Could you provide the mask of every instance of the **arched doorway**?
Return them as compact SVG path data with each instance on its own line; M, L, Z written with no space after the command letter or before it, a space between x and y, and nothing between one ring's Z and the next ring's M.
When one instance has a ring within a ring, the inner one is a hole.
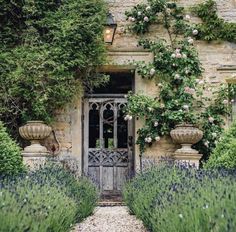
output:
M134 174L134 148L133 137L134 129L132 120L125 120L123 110L127 103L126 94L134 88L134 76L132 71L127 72L114 72L108 73L110 76L110 82L105 86L94 90L94 93L86 94L84 100L84 130L83 137L84 143L83 166L83 171L98 187L103 195L110 196L119 195L125 182Z

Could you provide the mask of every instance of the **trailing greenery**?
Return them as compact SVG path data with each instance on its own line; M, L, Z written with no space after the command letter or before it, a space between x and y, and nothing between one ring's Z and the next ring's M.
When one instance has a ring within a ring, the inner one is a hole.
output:
M198 170L192 169L184 166L176 167L169 164L166 165L162 164L154 168L150 169L134 178L131 182L127 184L123 192L125 201L131 212L135 214L138 218L142 220L147 229L152 232L165 232L167 231L186 232L190 231L197 232L203 231L208 232L212 231L225 232L233 232L236 228L236 220L234 216L236 211L235 203L236 197L236 173L234 169L232 172L221 171L221 172Z
M82 92L84 87L89 88L100 85L105 82L107 78L96 73L96 67L104 63L105 57L105 46L103 40L103 27L106 17L106 8L103 0L66 0L57 1L53 0L45 1L37 0L33 1L29 0L25 1L2 1L0 11L0 118L13 133L16 137L18 126L28 120L44 120L48 122L52 120L55 110L66 105Z
M20 147L11 139L9 135L6 131L6 128L4 127L2 122L0 120L0 161L1 159L0 166L0 175L7 175L5 176L11 175L15 175L20 173L24 171L25 169L24 165L22 160Z
M140 39L139 45L153 53L154 59L152 63L140 62L136 62L137 71L143 78L154 81L158 87L157 95L155 98L144 96L140 93L133 95L132 93L128 96L127 119L134 117L141 118L144 122L144 126L138 130L138 138L137 142L140 146L140 152L144 153L147 146L160 141L161 137L165 135L169 135L170 131L178 124L187 123L193 124L198 126L203 130L204 134L203 139L195 146L206 159L214 148L223 130L224 120L222 119L230 113L231 97L234 95L236 87L232 86L228 87L222 84L215 89L205 82L202 77L204 71L196 50L194 46L194 37L197 38L199 32L195 25L190 22L190 16L185 14L184 9L176 4L165 0L149 0L147 4L138 5L126 13L128 19L131 23L130 30L137 34L143 34L149 31L150 26L154 23L162 25L166 31L169 39Z
M200 39L208 41L219 40L232 42L236 43L236 23L223 21L225 20L221 18L220 19L217 13L217 6L215 1L211 0L208 0L204 2L200 4L199 4L192 8L192 13L202 19L202 23L196 25L196 27L199 32L196 39Z
M202 23L195 23L191 22L191 15L184 15L186 10L184 7L179 6L175 1L161 0L148 0L146 4L139 4L129 11L126 12L127 20L133 23L129 27L130 30L137 34L142 35L149 32L150 26L154 24L159 24L164 26L170 32L174 32L179 35L190 36L194 35L196 39L199 39L207 41L219 40L232 42L236 43L236 23L232 22L228 22L218 16L217 7L217 3L213 0L207 0L202 3L194 5L190 10L192 14L198 17L202 20Z
M80 221L85 217L91 214L96 204L97 195L95 187L86 179L81 179L77 180L68 172L58 166L54 166L50 165L37 171L11 179L1 179L0 192L0 222L0 231L16 232L21 231L44 232L48 231L60 232L71 231L71 228L74 223Z
M217 144L207 163L203 166L208 169L217 168L223 168L232 169L236 168L236 123L235 121L227 132L226 130Z

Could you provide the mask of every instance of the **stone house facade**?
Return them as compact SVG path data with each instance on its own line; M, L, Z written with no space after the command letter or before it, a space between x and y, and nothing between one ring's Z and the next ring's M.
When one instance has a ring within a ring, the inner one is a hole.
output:
M142 61L149 62L153 60L153 55L149 52L138 47L137 46L138 37L126 31L127 22L125 12L142 1L138 0L108 0L109 10L113 15L118 26L115 35L113 44L108 46L108 64L101 68L102 72L107 72L115 75L120 73L132 77L132 89L135 93L141 91L146 94L151 95L157 94L156 86L150 81L142 79L137 73L134 66L132 66L131 61ZM79 174L88 171L88 156L84 153L88 152L87 148L89 137L89 124L89 113L86 115L86 102L93 97L87 98L86 95L80 96L71 104L57 112L56 120L53 124L53 129L56 136L52 136L47 140L48 148L53 142L59 151L57 155L63 159L70 157L77 160L78 164ZM220 43L216 42L209 43L201 41L196 41L196 46L202 63L205 70L204 77L206 81L210 83L213 87L218 86L220 82L225 82L227 78L236 73L236 45L228 42L224 42ZM144 154L143 161L154 160L161 156L172 153L176 147L169 138L162 139ZM236 21L236 0L217 0L218 12L221 17L228 21ZM138 170L140 166L139 148L134 143L137 135L136 132L141 125L140 120L133 120L132 131L133 140L132 141L132 167L133 171ZM109 190L109 182L115 181L108 176L117 175L122 175L123 171L113 170L106 170L97 180L106 183ZM156 36L165 38L166 36L163 30L158 26L152 26L148 36L156 37ZM201 0L179 0L179 4L189 7L194 4L204 2ZM96 175L102 167L94 168L92 175ZM102 94L102 97L106 100L111 95Z

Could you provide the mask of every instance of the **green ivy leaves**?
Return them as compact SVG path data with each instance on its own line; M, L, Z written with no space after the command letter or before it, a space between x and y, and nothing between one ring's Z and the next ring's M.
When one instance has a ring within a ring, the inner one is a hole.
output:
M103 64L105 60L105 46L103 40L103 27L106 17L106 7L103 0L79 0L57 1L51 0L44 2L38 0L34 1L28 0L8 3L4 2L1 7L0 12L0 119L5 122L8 127L14 131L14 135L17 135L16 130L19 125L30 119L40 119L48 122L52 121L55 110L71 102L77 96L82 93L85 86L89 88L102 83L107 79L96 73L97 66Z
M236 43L236 23L229 22L225 22L221 17L220 19L217 13L217 6L215 1L211 0L207 0L207 1L201 4L199 4L192 8L192 13L198 16L202 21L202 23L196 25L197 29L198 29L199 33L197 37L199 39L205 40L207 41L220 40L232 42Z

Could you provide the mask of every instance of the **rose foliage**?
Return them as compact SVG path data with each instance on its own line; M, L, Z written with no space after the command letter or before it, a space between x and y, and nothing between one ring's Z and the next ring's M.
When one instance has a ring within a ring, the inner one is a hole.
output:
M229 114L230 110L231 98L234 94L235 90L233 86L228 87L222 84L219 86L210 86L203 78L203 68L194 45L198 30L193 27L189 21L191 17L189 15L185 15L183 7L179 7L176 3L169 2L165 0L148 0L148 3L135 6L131 11L126 12L127 20L131 21L130 30L137 34L143 34L149 31L152 24L159 24L164 27L168 35L168 40L160 39L140 39L139 45L145 49L149 49L154 55L154 60L150 63L140 62L136 63L138 73L144 78L155 81L158 88L158 92L156 98L142 95L141 93L128 95L128 104L126 111L128 115L140 118L144 121L144 126L138 130L138 136L137 144L139 144L141 153L145 152L146 147L158 142L163 135L169 135L170 131L178 124L187 123L193 124L198 126L203 130L204 134L203 139L194 147L207 158L215 146L223 130L224 121L223 118Z

